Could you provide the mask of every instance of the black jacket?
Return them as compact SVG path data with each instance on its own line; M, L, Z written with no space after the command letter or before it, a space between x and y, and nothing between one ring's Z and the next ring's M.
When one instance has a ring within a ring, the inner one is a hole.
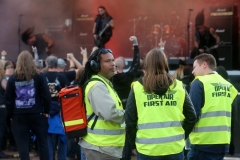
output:
M131 84L134 80L139 71L138 70L140 63L140 55L138 46L134 46L134 54L132 63L130 68L127 72L119 73L116 74L109 80L112 81L114 89L115 89L118 95L121 100L127 99L130 91L131 89ZM123 103L124 107L125 109L125 105Z
M108 22L109 24L109 21L113 19L111 16L108 16L104 18L100 17L102 16L97 16L96 20L95 18L96 27L94 35L95 34L99 34L105 27ZM112 27L108 27L108 29L107 27L102 36L103 37L111 37L112 35L112 29L113 29Z
M46 78L42 75L44 74L38 74L34 75L31 81L28 81L16 79L15 75L12 75L9 79L7 83L7 87L5 93L5 104L8 111L9 116L12 117L13 115L22 114L33 114L48 113L50 107L51 97L48 86L47 85ZM18 104L21 104L21 107L17 107ZM28 107L24 107L24 105L26 106ZM20 94L18 93L23 92ZM29 100L32 99L32 101Z
M133 89L131 89L127 102L125 115L126 131L126 139L130 141L131 145L134 145L136 136L137 129L137 125L138 117L136 103ZM182 122L182 126L185 132L185 139L188 137L192 130L197 120L196 113L193 105L187 92L185 92L185 99L183 107L183 114L185 117L184 121ZM156 94L161 96L165 94L167 92L167 88L159 88L153 92Z

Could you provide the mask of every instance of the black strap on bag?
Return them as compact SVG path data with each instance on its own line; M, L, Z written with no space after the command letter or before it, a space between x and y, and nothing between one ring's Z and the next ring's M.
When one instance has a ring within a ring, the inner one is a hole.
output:
M85 96L84 92L85 94L85 88L88 83L92 81L95 81L96 80L101 82L105 84L101 79L97 78L92 78L90 79L84 83L83 88L83 100ZM93 112L89 118L87 119L88 123L95 115L94 121L91 127L91 130L93 130L97 122L98 118L98 116Z
M91 127L91 130L93 130L96 124L98 117L94 112L93 112L89 118L86 120L89 121L95 116L94 122L93 123Z

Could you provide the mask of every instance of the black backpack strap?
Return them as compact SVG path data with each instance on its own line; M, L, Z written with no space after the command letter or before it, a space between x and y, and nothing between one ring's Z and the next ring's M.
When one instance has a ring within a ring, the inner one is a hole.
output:
M95 115L94 111L88 119L87 117L87 121L90 121Z
M93 112L89 118L86 120L89 121L95 116L94 121L91 127L91 130L93 130L96 124L98 117L94 112Z
M94 119L94 121L91 127L91 130L93 130L95 126L98 119L98 118L97 114Z

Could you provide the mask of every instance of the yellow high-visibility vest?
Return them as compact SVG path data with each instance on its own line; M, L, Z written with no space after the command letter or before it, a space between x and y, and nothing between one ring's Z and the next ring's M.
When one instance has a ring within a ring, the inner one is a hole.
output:
M231 115L232 107L231 105L237 94L238 93L234 86L217 74L208 74L210 75L199 76L195 78L202 82L204 89L204 98L205 100L203 108L201 110L201 115L199 120L196 124L193 130L190 135L190 140L192 144L230 144L231 126Z
M94 121L94 117L88 122L87 131L87 135L83 137L84 140L89 143L98 146L117 146L121 147L124 146L125 138L125 127L121 127L121 125L110 121L105 121L103 118L99 117L95 125L93 130L92 131L91 127ZM106 83L104 79L97 75L95 75L91 77L93 78L97 78L103 81L104 82L108 89L109 93L115 102L116 104L116 108L122 110L123 110L123 108L120 100L118 96L111 86L107 83ZM86 107L87 117L91 116L93 112L92 108L90 102L89 104L88 95L89 91L93 85L100 81L95 80L88 83L85 90L85 96L84 100L86 104ZM101 105L105 105L103 104L98 104Z
M182 152L184 147L184 139L185 137L181 122L184 120L183 110L183 106L185 98L185 91L183 87L182 82L176 80L176 87L172 84L164 95L160 96L154 93L150 94L146 93L142 84L138 81L133 84L133 88L136 102L138 118L138 128L136 138L136 143L137 151L143 154L151 156L159 156L175 154Z

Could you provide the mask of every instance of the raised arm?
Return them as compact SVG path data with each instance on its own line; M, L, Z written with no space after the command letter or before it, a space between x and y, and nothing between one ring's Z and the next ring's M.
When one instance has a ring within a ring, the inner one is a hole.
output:
M38 61L39 59L38 52L36 47L32 46L32 50L34 54L34 61Z
M88 59L87 54L87 48L84 48L84 49L81 47L80 46L82 56L83 56L82 62L82 66L85 67L85 65Z
M139 51L137 38L134 36L132 36L129 38L132 43L133 41L134 52L133 61L131 66L128 72L134 72L138 71L138 70L140 63L140 55Z
M70 64L70 68L74 68L76 66L77 69L82 69L83 67L79 61L74 57L73 53L68 53L67 56L67 60L69 60Z

